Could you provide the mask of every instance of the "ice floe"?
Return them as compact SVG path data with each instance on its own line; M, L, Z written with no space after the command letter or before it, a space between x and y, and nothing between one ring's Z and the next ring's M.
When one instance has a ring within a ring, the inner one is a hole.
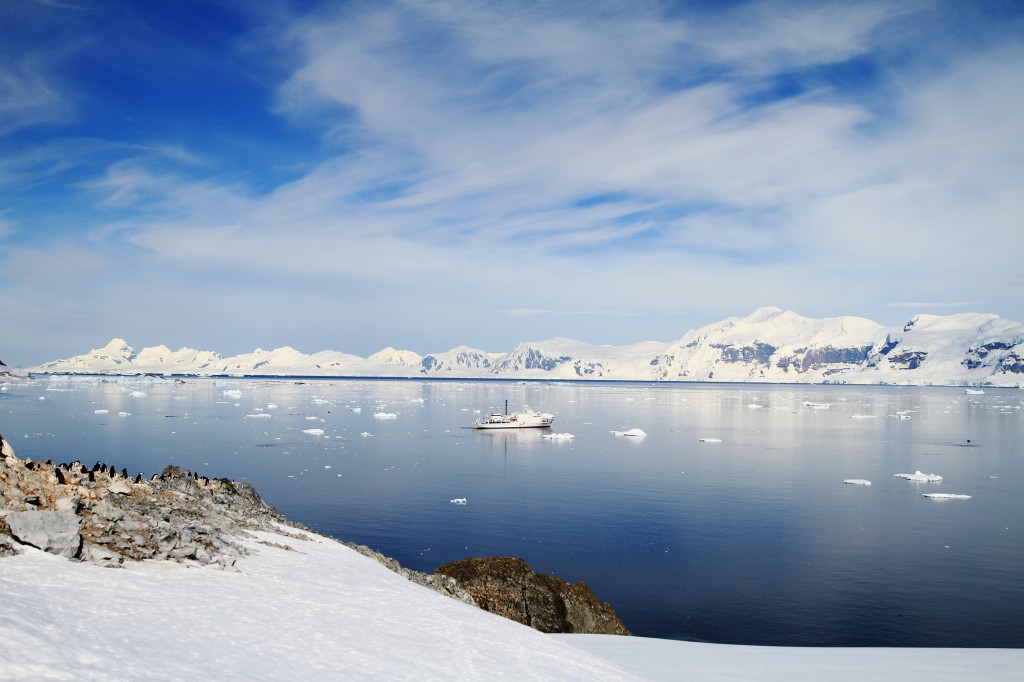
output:
M575 438L574 434L570 433L552 433L550 434L546 434L541 437L552 440L571 440Z
M924 493L923 496L928 498L937 499L971 499L971 495L962 494L944 493Z
M926 474L918 470L914 474L900 473L893 475L896 477L904 478L904 479L917 482L939 482L943 480L943 476L936 474Z
M803 405L812 409L830 409L831 405L828 403L817 403L809 401L804 401Z
M746 406L749 409L761 409L764 407L763 406L757 403L751 403Z
M106 409L96 409L95 411L94 409L94 414L101 415L108 414L110 410Z
M450 500L450 503L460 505L466 505L467 503L467 498L456 498Z
M377 419L384 420L397 419L398 414L394 413L390 413L381 411L374 413L373 417Z
M147 393L137 390L132 390L129 395L132 397L138 398L142 398L147 397Z
M269 413L256 413L248 414L243 417L246 419L268 419L272 417Z
M861 479L846 479L842 482L845 484L853 485L868 486L872 485L871 480Z
M122 417L126 417L131 416L132 413L124 411L120 411L119 413L118 411L118 416Z
M853 414L850 418L859 420L866 419L872 419L876 418L876 415Z
M637 428L633 428L625 431L612 431L610 432L616 436L635 437L641 438L646 437L647 434L641 429Z
M240 390L231 389L222 391L222 395L227 398L236 399L240 399L242 396L242 391Z
M324 429L318 428L313 428L309 429L303 429L302 432L306 434L318 436L324 435Z
M707 438L698 438L699 442L706 443L718 443L722 442L722 440L718 438L709 437Z

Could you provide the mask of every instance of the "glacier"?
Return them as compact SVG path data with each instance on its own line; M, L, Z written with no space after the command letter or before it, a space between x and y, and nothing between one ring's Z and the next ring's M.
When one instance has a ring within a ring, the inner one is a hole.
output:
M990 314L916 315L904 324L890 329L865 318L849 316L815 319L767 306L744 317L732 317L685 333L679 340L668 342L649 341L625 346L603 346L560 337L542 341L520 343L505 354L458 346L448 351L426 355L386 348L366 358L331 350L305 354L289 346L229 357L189 348L173 351L162 345L135 352L123 339L115 338L102 348L27 369L30 374L154 374L168 376L282 376L639 381L694 382L982 386L1021 388L1024 383L1024 324Z

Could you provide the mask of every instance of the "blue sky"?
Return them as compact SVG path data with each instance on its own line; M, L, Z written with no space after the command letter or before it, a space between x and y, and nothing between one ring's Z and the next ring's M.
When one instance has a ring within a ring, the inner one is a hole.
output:
M602 345L676 339L692 328L771 304L813 317L859 315L893 326L918 313L989 312L1024 321L1024 8L1017 2L248 2L8 1L0 4L0 296L4 328L0 360L22 367L74 355L121 336L137 349L161 343L233 354L288 344L306 353L329 349L366 356L388 345L429 354L464 344L490 351L509 351L517 342L564 336Z

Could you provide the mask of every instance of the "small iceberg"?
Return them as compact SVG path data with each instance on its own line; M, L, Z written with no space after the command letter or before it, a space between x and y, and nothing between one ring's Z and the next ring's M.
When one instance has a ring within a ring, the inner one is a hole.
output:
M450 503L458 505L466 505L467 503L467 498L456 498L450 500Z
M394 413L383 412L374 413L373 417L377 419L384 420L397 419L398 414Z
M243 417L246 419L267 419L271 418L271 415L267 413L254 413L252 414L248 414Z
M324 436L324 429L318 428L312 428L310 429L303 429L302 432L306 434L317 436Z
M900 473L893 475L896 477L905 478L904 479L917 482L939 482L943 480L943 476L936 474L925 474L919 470L912 474Z
M844 479L843 484L866 486L871 486L872 484L870 480L862 479Z
M937 499L971 499L972 496L963 494L943 493L924 493L923 496L928 498Z
M568 433L553 433L549 434L546 434L541 437L551 440L571 440L575 438L574 434Z
M637 428L633 428L625 431L611 431L611 433L618 437L620 436L631 437L644 438L647 434L641 429Z
M365 438L368 438L373 436L373 434L369 432L363 431L360 435Z
M699 438L698 441L704 443L721 443L722 441L721 439L717 438Z
M108 414L110 410L106 409L96 409L95 411L94 409L94 414L101 415Z

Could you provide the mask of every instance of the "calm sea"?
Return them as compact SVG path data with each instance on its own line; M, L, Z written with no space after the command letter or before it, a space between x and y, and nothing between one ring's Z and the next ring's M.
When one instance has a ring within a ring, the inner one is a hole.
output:
M43 379L9 384L0 395L0 431L22 458L105 462L149 475L169 464L251 482L266 500L288 516L336 537L372 546L421 572L467 556L515 555L538 571L589 584L637 635L712 642L781 645L1024 647L1024 391L999 389L971 396L962 389L933 388L327 380L190 380L184 381ZM478 412L504 408L505 399L515 408L526 404L556 414L554 433L572 433L572 440L544 439L541 431L497 432L468 429ZM917 483L893 476L918 471L943 475L940 483ZM931 499L926 491L970 495L970 499ZM635 427L647 432L645 439L614 435ZM844 479L870 479L871 486L844 484Z

